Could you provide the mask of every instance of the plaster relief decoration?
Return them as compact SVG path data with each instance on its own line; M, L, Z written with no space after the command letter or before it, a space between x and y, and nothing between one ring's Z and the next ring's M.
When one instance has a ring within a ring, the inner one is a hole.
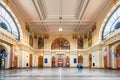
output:
M33 46L33 32L30 32L29 35L29 42L30 46L34 47Z
M89 31L88 34L88 46L90 47L92 44L92 31Z
M73 34L73 39L77 39L77 34Z
M62 38L58 38L56 39L52 42L51 49L54 50L69 50L70 48L70 44L66 39Z
M92 31L93 33L96 29L96 21L92 26Z
M84 39L87 39L87 35L88 36L86 32L84 35Z
M42 36L41 35L38 39L38 49L44 49L44 37Z
M26 29L29 33L30 31L30 27L28 23L25 23Z
M83 49L83 37L79 36L81 37L78 37L77 42L78 49Z

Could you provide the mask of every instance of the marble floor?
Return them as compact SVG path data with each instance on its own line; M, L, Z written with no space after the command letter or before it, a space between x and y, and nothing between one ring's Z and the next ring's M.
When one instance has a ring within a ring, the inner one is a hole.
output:
M105 69L107 70L101 69L90 69L84 68L81 72L77 72L79 71L75 68L34 68L32 69L27 70L25 69L20 69L4 70L0 70L0 80L120 80L120 70L111 70Z

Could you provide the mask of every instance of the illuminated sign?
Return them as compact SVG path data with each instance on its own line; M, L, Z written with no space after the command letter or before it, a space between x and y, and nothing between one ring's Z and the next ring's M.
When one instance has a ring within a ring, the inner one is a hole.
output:
M119 57L120 55L120 54L114 54L115 57Z
M7 57L7 54L4 53L0 53L0 57Z

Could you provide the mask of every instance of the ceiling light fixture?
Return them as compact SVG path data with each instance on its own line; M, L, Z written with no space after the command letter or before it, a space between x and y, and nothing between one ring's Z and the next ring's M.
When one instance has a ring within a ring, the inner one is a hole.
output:
M60 21L59 32L62 32L63 31L62 26L62 0L60 0L60 15L59 19Z
M62 28L60 26L59 28L59 32L62 32Z

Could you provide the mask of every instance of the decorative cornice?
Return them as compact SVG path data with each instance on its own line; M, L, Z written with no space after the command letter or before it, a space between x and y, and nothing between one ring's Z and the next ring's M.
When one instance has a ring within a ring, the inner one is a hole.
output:
M44 4L42 0L36 0L38 1L32 0L34 6L36 10L39 17L40 21L43 20L45 20L46 16L46 14ZM41 27L41 28L43 32L47 31L47 25L46 27L45 22L41 22L41 24L43 24ZM39 6L39 7L38 8L38 6Z
M14 45L17 43L17 40L16 40L14 35L13 35L7 31L1 28L0 29L0 40L1 40L9 44Z
M120 29L117 30L111 34L103 41L105 43L103 44L110 45L115 43L119 41L120 41Z
M87 54L91 54L93 52L98 51L103 49L101 48L105 45L99 43L94 45L93 45L90 47L86 49L79 49L78 51L78 55L80 53Z

